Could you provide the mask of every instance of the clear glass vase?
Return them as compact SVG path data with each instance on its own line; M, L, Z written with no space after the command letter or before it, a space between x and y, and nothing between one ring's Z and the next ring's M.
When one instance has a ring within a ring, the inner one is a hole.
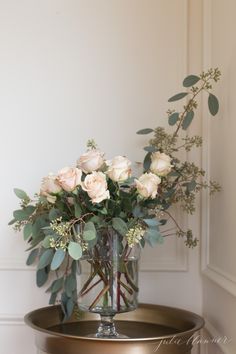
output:
M81 289L78 296L78 302L79 308L83 311L90 311L100 314L101 319L100 324L96 333L88 336L103 338L128 338L124 335L117 333L113 319L115 315L119 313L131 311L137 308L138 302L138 265L140 253L140 246L136 245L131 248L124 244L123 238L112 229L103 233L99 238L95 246L89 250L87 255L80 260L81 272Z

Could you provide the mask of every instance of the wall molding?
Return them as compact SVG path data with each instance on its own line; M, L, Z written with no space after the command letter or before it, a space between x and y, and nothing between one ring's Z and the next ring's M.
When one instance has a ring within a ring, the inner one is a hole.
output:
M205 329L209 334L211 338L222 338L224 337L212 323L207 320L205 320ZM222 354L234 354L228 349L227 345L219 342L220 343L214 344L221 350ZM208 350L207 345L202 345L203 349L203 353L201 352L203 354L208 354Z
M19 258L18 260L14 258L7 257L5 258L0 259L0 271L34 271L36 268L33 266L27 266L26 263L27 256L25 259L21 259Z
M201 259L201 264L202 274L207 277L232 295L236 297L236 278L212 264L210 264L210 246L209 248L210 240L210 200L209 193L203 191L202 196L202 236ZM212 67L211 49L212 37L212 0L205 0L203 6L203 67L206 68ZM206 177L209 181L211 175L210 166L210 158L211 160L210 151L211 131L210 124L210 115L207 108L207 101L206 97L203 97L203 116L209 119L204 119L202 123L203 125L203 139L204 143L202 153L202 165L206 173Z
M14 326L25 325L24 321L24 317L23 315L13 314L0 314L0 326Z

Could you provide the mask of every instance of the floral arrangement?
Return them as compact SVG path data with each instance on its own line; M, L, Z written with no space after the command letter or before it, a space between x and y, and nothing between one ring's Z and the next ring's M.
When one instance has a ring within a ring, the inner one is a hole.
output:
M114 230L118 233L122 247L126 252L136 246L143 248L146 244L153 246L158 243L162 243L165 237L175 234L179 237L183 237L185 244L189 247L195 247L198 241L193 235L191 230L183 230L170 210L171 206L177 204L186 212L192 214L195 209L195 196L202 188L209 188L211 194L219 190L220 186L214 181L205 182L202 178L205 172L193 163L179 160L175 155L182 149L189 151L194 147L200 147L203 139L199 136L189 136L186 132L192 121L197 107L196 97L204 90L209 94L208 101L209 111L213 116L217 114L219 107L219 103L215 95L211 93L212 83L217 82L220 76L219 69L211 69L198 76L192 74L184 79L183 86L188 89L171 97L168 102L173 102L186 98L182 112L168 109L167 118L170 126L175 129L171 134L161 127L155 129L145 128L136 133L141 134L154 134L144 149L146 153L143 164L143 173L139 176L132 176L131 162L127 157L117 156L110 160L106 159L104 153L99 150L93 140L88 141L87 151L81 155L74 167L64 167L56 175L50 174L42 179L40 192L32 199L23 191L19 189L14 190L17 197L21 200L20 209L14 211L13 215L14 219L10 223L18 231L23 230L24 240L29 244L27 266L37 262L37 271L36 275L37 285L40 287L50 280L51 284L47 290L50 294L50 305L59 300L62 304L65 318L69 318L77 303L77 282L76 273L79 268L79 262L86 255L90 254L94 248L105 236L109 230ZM166 225L171 219L176 228L169 229Z

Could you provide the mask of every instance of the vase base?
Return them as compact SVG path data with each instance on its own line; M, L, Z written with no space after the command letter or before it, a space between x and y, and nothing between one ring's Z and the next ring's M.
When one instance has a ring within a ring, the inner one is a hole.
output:
M97 333L95 334L91 334L84 336L90 338L94 338L111 339L126 339L131 338L123 334L118 333L110 335L106 335Z

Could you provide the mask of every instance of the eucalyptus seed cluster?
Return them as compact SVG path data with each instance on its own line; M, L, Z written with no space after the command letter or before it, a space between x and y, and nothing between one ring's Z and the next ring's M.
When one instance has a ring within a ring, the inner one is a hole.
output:
M129 247L132 248L133 248L135 244L138 244L143 237L145 233L145 229L143 229L141 225L137 224L139 225L135 225L132 229L131 227L126 234L127 242Z
M192 248L196 247L199 241L196 237L194 239L193 235L192 230L188 229L187 231L179 230L178 229L176 233L177 237L182 237L186 238L185 241L186 246L190 248Z
M154 136L149 142L150 146L151 146L155 147L157 151L164 152L169 155L173 153L173 151L176 151L176 147L175 147L177 142L177 138L173 138L173 134L171 134L167 133L165 129L162 127L157 127L154 131Z

